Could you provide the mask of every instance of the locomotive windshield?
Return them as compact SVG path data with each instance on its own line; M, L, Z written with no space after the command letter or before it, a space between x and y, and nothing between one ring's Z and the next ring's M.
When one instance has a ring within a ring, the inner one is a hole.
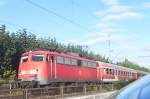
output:
M44 55L32 55L32 61L44 61Z
M28 61L28 57L29 56L25 55L21 57L21 64L23 62L27 62Z

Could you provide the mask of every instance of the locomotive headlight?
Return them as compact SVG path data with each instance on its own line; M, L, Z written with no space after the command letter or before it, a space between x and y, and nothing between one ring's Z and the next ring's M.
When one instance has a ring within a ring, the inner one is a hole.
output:
M30 74L37 74L38 70L36 69L32 69L34 70L30 70Z
M21 73L21 74L25 75L23 74L26 74L26 71L22 70Z

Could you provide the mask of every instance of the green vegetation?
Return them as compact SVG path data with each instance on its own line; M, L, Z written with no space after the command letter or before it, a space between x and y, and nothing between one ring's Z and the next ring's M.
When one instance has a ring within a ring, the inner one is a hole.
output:
M6 29L4 25L3 24L0 28L0 73L2 78L9 79L14 79L16 76L18 68L18 65L20 60L21 54L27 51L32 50L38 48L42 49L51 50L59 52L71 52L76 53L84 57L100 61L109 63L110 61L109 59L105 57L94 53L87 50L88 47L86 46L76 45L70 44L66 45L59 42L57 42L55 38L50 38L50 37L45 39L41 38L37 38L34 34L32 34L26 30L25 29L17 31L17 32L10 33L9 31L6 31ZM118 63L119 64L128 67L129 67L141 70L147 71L148 69L141 67L138 66L140 65L137 65L129 61L128 62L124 61L126 62Z
M117 81L119 82L115 82L113 83L114 87L114 90L118 90L126 86L132 82L134 81Z
M117 63L118 65L130 68L143 71L148 72L150 72L150 70L147 68L141 66L128 60L129 59L125 59L123 62L119 62Z

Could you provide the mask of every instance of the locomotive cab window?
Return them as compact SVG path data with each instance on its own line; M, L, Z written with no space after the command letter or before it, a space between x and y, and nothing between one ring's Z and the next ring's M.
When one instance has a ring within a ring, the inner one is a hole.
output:
M21 63L29 61L28 60L28 56L22 56L21 59Z
M44 61L44 55L32 55L32 61Z

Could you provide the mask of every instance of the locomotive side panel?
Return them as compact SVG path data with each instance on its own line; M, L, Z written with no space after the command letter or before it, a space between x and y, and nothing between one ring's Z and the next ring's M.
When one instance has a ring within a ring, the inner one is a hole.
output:
M96 66L96 62L95 63L94 62L87 62L87 64L85 65L85 64L83 64L83 62L82 62L83 60L82 59L79 59L75 57L67 57L63 55L63 56L60 56L60 55L56 56L56 60L58 61L56 62L56 67L57 67L57 79L64 79L67 80L68 79L68 80L78 81L78 80L82 80L83 82L84 80L88 80L89 79L89 80L93 80L96 79L96 76L97 76L97 71L96 71L96 67L93 67L93 66ZM86 65L88 65L87 67ZM84 61L85 62L85 60ZM89 63L89 65L88 64Z

